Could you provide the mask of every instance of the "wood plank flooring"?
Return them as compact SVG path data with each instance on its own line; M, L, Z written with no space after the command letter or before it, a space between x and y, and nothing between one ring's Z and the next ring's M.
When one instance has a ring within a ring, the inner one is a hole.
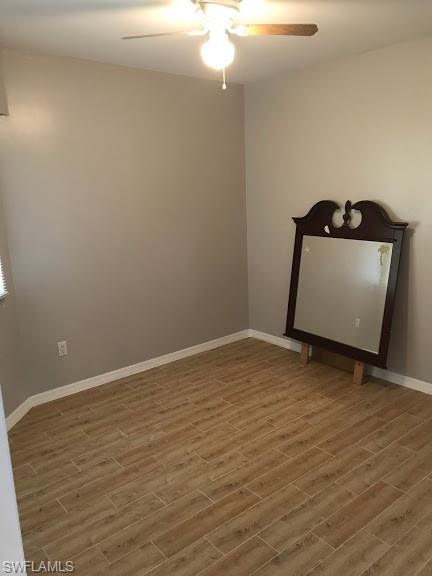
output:
M10 432L10 442L25 550L27 560L75 561L75 574L92 575L207 576L425 576L432 573L432 397L408 389L374 381L355 387L349 374L313 362L304 368L297 354L257 340L248 339L32 409Z

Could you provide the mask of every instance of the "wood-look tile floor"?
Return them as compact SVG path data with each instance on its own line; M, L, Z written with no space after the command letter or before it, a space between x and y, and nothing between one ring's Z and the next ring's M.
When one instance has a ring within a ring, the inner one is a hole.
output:
M210 576L367 576L432 576L432 397L400 387L372 381L359 388L352 384L350 375L317 363L302 367L296 354L257 340L248 339L119 381L34 408L9 433L24 543L27 560L74 560L77 574L93 575Z

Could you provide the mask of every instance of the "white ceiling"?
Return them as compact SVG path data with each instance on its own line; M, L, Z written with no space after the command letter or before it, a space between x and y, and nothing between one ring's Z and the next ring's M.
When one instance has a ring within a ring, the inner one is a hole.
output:
M123 42L120 37L126 34L163 32L190 26L195 22L193 6L189 0L0 0L0 45L16 47L104 62L202 77L219 78L219 74L205 67L200 58L199 48L204 39L185 36L164 37ZM256 22L279 23L311 22L318 24L320 31L314 38L256 37L234 39L237 49L235 62L228 72L228 78L240 82L250 81L346 55L358 53L427 34L432 33L432 0L243 0L242 6L243 22L248 23Z

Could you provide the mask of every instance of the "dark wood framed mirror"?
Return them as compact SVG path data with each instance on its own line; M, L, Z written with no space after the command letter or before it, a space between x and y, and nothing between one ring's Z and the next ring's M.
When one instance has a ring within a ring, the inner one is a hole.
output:
M356 361L386 368L402 246L407 223L392 221L380 205L372 201L346 202L344 212L335 201L323 200L314 205L305 217L293 218L296 228L286 328L285 336L350 357Z

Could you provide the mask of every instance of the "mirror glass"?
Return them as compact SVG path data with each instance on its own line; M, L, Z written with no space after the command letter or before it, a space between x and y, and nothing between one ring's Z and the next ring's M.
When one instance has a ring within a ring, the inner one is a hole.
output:
M294 328L374 353L378 353L381 334L393 244L351 239L308 236L303 236L303 242L298 287Z

